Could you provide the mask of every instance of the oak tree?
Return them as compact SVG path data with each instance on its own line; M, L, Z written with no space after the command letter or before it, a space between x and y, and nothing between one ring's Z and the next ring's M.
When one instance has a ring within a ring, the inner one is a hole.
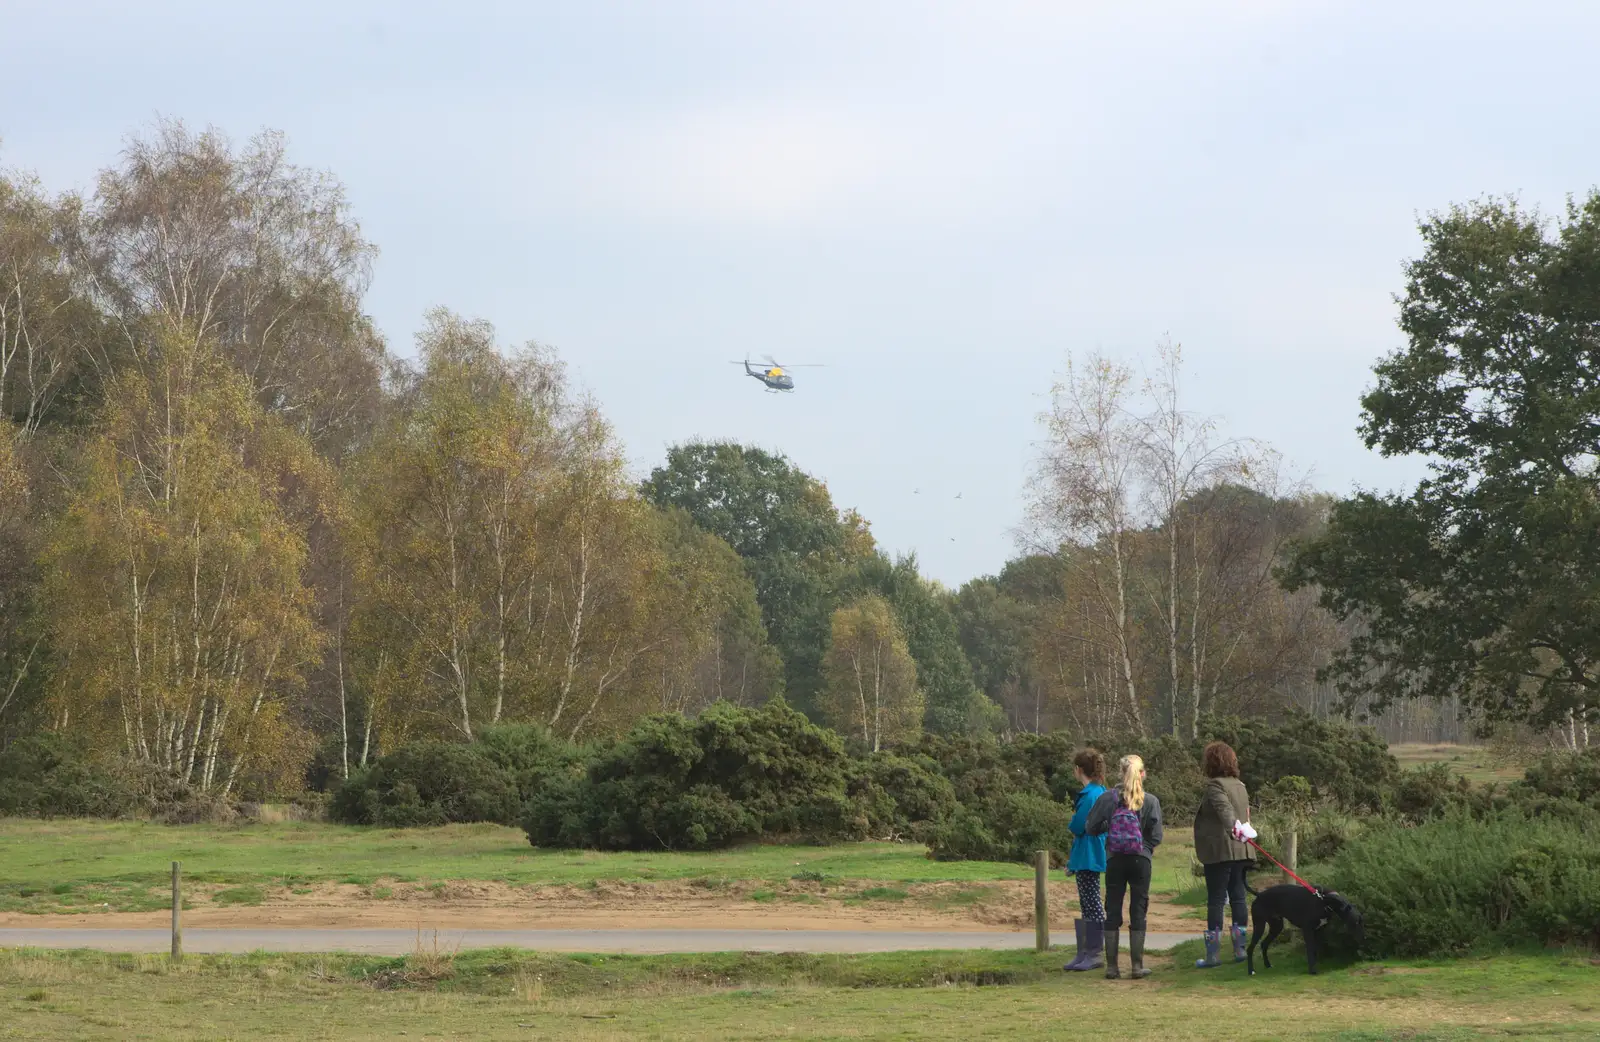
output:
M1378 707L1404 699L1460 699L1487 719L1558 726L1570 744L1583 745L1584 727L1600 713L1600 266L1600 191L1570 205L1554 225L1508 200L1489 199L1434 215L1421 222L1423 255L1408 266L1399 324L1409 343L1376 366L1377 384L1362 400L1362 434L1368 445L1384 454L1425 460L1428 473L1408 494L1361 493L1334 506L1325 533L1299 548L1285 578L1291 589L1314 588L1329 611L1358 625L1355 637L1329 670L1347 699Z

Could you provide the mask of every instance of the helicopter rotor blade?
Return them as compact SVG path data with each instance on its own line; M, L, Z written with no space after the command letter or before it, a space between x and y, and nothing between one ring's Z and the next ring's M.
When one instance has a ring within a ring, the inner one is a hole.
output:
M822 364L805 364L791 365L778 362L778 361L769 355L764 357L767 364L773 367L785 369L827 367Z

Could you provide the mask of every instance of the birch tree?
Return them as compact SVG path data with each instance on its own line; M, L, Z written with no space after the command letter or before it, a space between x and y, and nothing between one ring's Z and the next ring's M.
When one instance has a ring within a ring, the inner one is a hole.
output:
M833 613L830 645L824 660L825 689L822 707L831 725L841 733L860 737L863 746L877 753L885 743L910 739L920 733L924 707L914 662L888 602L877 595L868 595Z
M246 378L258 404L281 415L328 454L339 456L363 428L378 400L383 344L360 308L376 252L350 214L343 187L330 176L291 165L283 135L268 130L238 149L216 129L196 133L177 120L162 120L144 135L129 138L118 166L103 171L83 220L72 261L104 311L130 328L151 315L191 337L211 339Z
M1181 396L1182 348L1167 339L1157 346L1157 366L1145 384L1151 411L1144 417L1139 457L1147 515L1162 533L1166 567L1152 570L1152 603L1161 621L1167 670L1164 684L1164 715L1173 736L1193 738L1198 722L1201 689L1198 634L1203 606L1204 560L1199 551L1199 534L1204 521L1195 508L1203 491L1248 474L1257 447L1244 440L1219 438L1217 420L1185 410ZM1191 685L1184 685L1184 646L1188 645ZM1189 695L1186 713L1180 701L1187 687ZM1191 568L1185 569L1181 561L1187 548ZM1187 611L1184 605L1184 586L1189 586Z
M617 441L595 405L569 396L559 361L541 348L502 352L489 325L437 310L419 339L421 369L400 377L394 413L350 468L360 591L353 632L360 633L362 674L370 678L369 705L382 705L381 735L448 731L470 740L481 725L510 719L537 721L571 738L626 722L647 709L644 677L653 658L670 644L674 624L697 617L692 607L672 606L660 542L652 528L651 509L629 486Z
M1145 425L1131 407L1132 372L1126 367L1096 354L1080 366L1069 361L1065 376L1052 387L1050 408L1042 418L1046 436L1039 455L1030 493L1029 520L1034 536L1045 549L1061 553L1072 577L1088 591L1095 611L1084 616L1084 639L1104 651L1116 670L1126 725L1143 735L1147 731L1135 674L1135 633L1131 602L1132 533L1137 523L1136 507Z
M493 723L502 716L515 608L528 613L533 569L529 506L539 491L531 471L549 454L530 445L549 424L537 415L538 403L518 394L511 367L494 346L492 327L440 311L431 313L419 341L421 371L400 374L396 405L383 428L350 467L353 519L350 532L360 586L357 630L383 650L373 661L373 682L384 682L394 725L418 714L471 739L476 723Z
M86 354L85 344L96 337L97 315L77 291L62 248L63 227L70 219L70 206L52 203L30 179L10 179L0 174L0 416L18 425L17 437L29 438L46 422L80 373Z
M226 364L211 341L163 330L145 353L147 363L117 375L71 480L66 512L45 555L47 594L43 601L51 639L59 657L52 685L59 723L96 730L134 760L155 764L204 791L225 797L235 792L246 771L288 778L298 769L295 702L305 670L319 658L321 639L314 625L312 596L303 576L306 560L305 526L331 495L330 477L305 440L268 415L253 401L248 383Z
M33 534L29 516L30 494L28 478L18 448L22 440L22 430L0 417L0 741L8 731L7 723L19 707L28 684L38 674L40 639L28 627L35 576Z

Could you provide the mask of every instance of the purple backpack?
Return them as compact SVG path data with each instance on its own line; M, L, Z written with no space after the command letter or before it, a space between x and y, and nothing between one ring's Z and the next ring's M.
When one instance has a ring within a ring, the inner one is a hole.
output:
M1139 813L1126 806L1119 791L1117 797L1118 804L1111 816L1107 841L1107 853L1113 855L1145 855L1145 847Z

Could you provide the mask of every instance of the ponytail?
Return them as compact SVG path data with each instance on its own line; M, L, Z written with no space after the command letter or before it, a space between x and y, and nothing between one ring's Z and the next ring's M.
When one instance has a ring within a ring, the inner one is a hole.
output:
M1121 775L1120 784L1121 801L1131 810L1138 811L1142 809L1145 798L1142 776L1144 771L1144 764L1141 756L1130 754L1121 758L1119 765Z

